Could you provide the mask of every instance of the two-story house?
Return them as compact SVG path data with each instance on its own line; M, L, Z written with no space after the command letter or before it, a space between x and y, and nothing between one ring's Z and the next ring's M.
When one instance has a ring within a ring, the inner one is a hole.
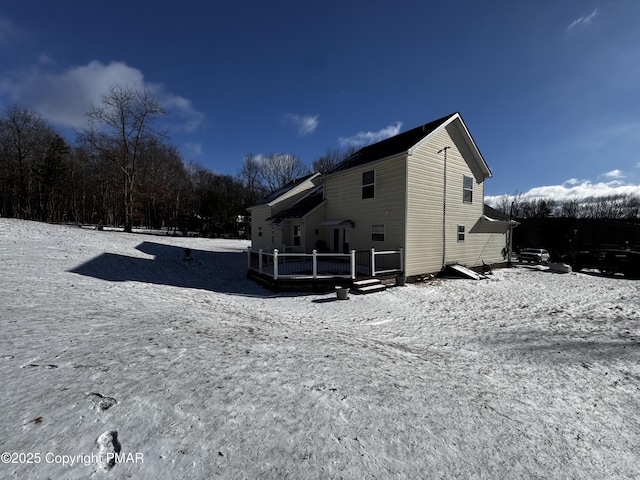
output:
M491 172L459 113L454 113L361 149L325 175L314 174L284 187L251 209L253 248L276 248L282 251L299 252L324 251L335 252L402 249L404 274L412 276L438 272L451 263L470 267L504 262L510 223L507 219L489 218L484 211L484 181L491 177Z

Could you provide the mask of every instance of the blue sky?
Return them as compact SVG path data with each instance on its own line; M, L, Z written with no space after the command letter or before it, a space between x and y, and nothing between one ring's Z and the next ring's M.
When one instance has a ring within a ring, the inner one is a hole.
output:
M222 174L237 174L247 153L258 155L278 152L295 154L308 164L330 149L365 145L459 110L494 174L484 189L487 196L517 193L572 198L586 194L640 193L640 4L637 0L477 1L283 1L202 2L185 0L178 4L141 1L24 1L0 6L0 109L16 102L37 110L63 133L84 125L87 107L115 83L151 90L171 112L156 125L167 132L186 162L196 162Z

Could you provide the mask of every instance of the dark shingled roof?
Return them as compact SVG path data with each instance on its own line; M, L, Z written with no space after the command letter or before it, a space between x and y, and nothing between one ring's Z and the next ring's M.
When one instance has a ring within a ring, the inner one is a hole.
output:
M323 186L318 186L307 195L289 207L279 212L275 215L267 219L267 220L278 223L286 219L301 218L323 202Z
M490 218L501 221L508 221L510 220L509 216L493 208L486 204L484 204L484 215L485 215Z
M408 151L412 147L440 126L457 113L456 112L439 119L389 138L368 146L364 147L349 157L344 161L327 173L330 174L356 167L373 161L385 158Z

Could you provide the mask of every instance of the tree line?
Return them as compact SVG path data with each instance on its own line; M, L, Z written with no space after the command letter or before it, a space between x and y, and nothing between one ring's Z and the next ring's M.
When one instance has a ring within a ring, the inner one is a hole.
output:
M166 134L155 129L155 119L167 113L159 101L148 92L115 85L95 104L91 104L86 113L86 125L77 132L71 144L35 110L19 105L11 105L0 116L0 216L51 222L123 226L127 232L137 227L199 233L208 236L248 236L249 227L246 209L271 192L300 177L315 171L326 172L353 152L329 151L308 167L295 155L279 153L259 156L248 154L236 175L219 174L198 164L185 164L177 148L170 143Z
M565 200L561 201L548 198L526 198L523 194L503 195L493 207L510 217L517 220L530 219L555 218L602 220L625 220L633 222L640 222L640 196L629 194L614 195Z

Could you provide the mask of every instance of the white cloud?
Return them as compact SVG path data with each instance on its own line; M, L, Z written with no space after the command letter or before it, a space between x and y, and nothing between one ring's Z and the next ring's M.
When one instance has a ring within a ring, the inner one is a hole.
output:
M583 27L591 24L596 16L598 11L597 7L591 14L581 17L575 20L566 28L567 34L570 34L577 28Z
M633 195L640 196L640 185L629 184L625 184L617 180L613 180L608 182L600 182L594 183L588 180L570 179L560 185L555 185L536 187L516 196L526 199L552 199L558 201L566 201L570 200L625 195ZM491 205L495 205L504 198L504 194L497 196L489 196L485 197L485 203ZM513 195L506 195L509 197Z
M180 121L172 123L172 129L183 131L188 133L192 133L202 127L205 122L205 115L194 108L192 104L191 100L165 92L160 91L155 93L160 101L167 110L170 115L174 115L178 117Z
M376 132L359 132L349 137L340 137L339 142L341 146L346 147L353 146L357 147L371 144L389 138L398 134L402 125L402 122L396 122L395 124L389 125Z
M620 179L625 178L625 176L621 170L617 169L606 172L600 175L600 177L602 177L612 179Z
M285 121L290 124L294 125L298 129L298 133L300 136L304 136L314 132L319 124L318 115L312 116L308 115L306 116L302 116L294 114L287 114L285 117Z
M112 62L106 65L95 60L84 66L77 66L60 73L51 73L46 68L54 61L48 58L25 72L15 72L0 81L0 94L8 95L12 101L33 108L54 125L75 128L87 125L85 115L91 103L99 103L101 96L107 93L112 86L117 85L129 87L138 90L148 90L173 114L180 119L178 124L172 122L172 128L192 132L204 122L204 115L194 109L189 100L167 92L161 85L145 82L143 73L139 70L129 66L122 62Z

